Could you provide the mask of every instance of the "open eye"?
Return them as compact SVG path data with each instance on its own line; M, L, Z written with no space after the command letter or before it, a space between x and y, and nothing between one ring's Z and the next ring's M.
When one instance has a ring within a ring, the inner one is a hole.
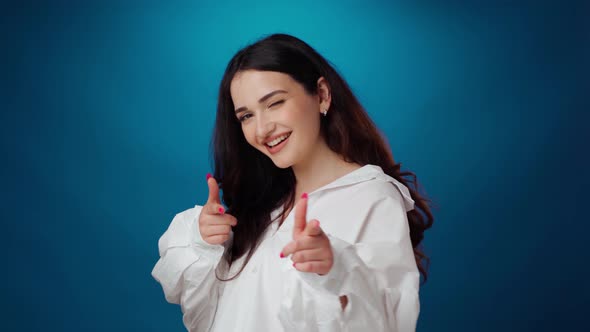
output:
M238 118L239 121L242 122L248 119L251 114L247 113L249 114L246 114Z

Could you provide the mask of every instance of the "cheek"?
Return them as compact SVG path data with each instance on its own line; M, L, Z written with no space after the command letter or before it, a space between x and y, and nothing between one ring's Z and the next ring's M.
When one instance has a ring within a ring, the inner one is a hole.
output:
M319 128L319 119L314 119L315 113L311 111L311 109L303 110L299 111L296 116L293 117L291 123L297 123L293 128L297 134L296 144L293 146L295 155L300 156L305 156L318 144Z
M314 109L313 105L306 104L301 107L298 112L294 113L293 122L298 124L299 131L304 134L306 138L310 140L314 140L319 133L320 124L318 114Z
M242 126L242 131L245 138L248 144L254 147L258 148L256 145L255 128L252 126L247 124Z
M252 145L252 138L253 138L250 132L251 132L247 126L242 125L242 131L245 138L248 143Z

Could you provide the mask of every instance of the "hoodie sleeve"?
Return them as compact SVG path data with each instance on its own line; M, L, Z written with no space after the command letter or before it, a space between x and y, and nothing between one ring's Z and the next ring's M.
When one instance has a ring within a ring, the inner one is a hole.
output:
M329 273L322 276L316 274L296 271L297 278L293 278L289 286L290 296L283 303L279 316L284 327L289 331L298 331L304 329L310 331L415 331L420 308L419 299L419 276L410 239L406 208L402 197L398 194L379 199L369 204L367 215L354 243L349 242L328 234L334 254L334 264ZM343 312L339 300L339 296L347 296L348 302ZM311 315L309 308L316 308Z
M203 240L199 232L198 219L203 206L197 206L180 213L175 216L166 231L159 240L158 244L160 257L152 271L152 276L161 284L166 300L174 304L180 304L183 315L183 323L189 331L207 331L212 324L217 304L218 297L219 283L215 275L215 270L224 252L224 245L210 245Z

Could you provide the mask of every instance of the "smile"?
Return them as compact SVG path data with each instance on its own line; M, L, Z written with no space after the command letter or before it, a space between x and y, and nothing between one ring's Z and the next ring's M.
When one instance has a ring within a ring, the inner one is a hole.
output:
M292 133L290 133L279 137L272 141L265 144L266 147L269 153L274 154L280 151L286 144L291 134Z

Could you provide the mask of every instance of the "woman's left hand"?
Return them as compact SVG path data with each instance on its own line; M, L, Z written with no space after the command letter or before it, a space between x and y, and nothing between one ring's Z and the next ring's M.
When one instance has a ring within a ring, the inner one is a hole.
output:
M330 271L333 265L333 253L330 241L326 234L322 231L318 220L313 219L308 222L306 221L307 199L307 194L303 194L301 199L295 209L293 236L293 240L284 247L280 255L281 258L291 255L291 259L294 263L293 266L298 270L304 272L316 273L320 275L325 275Z

